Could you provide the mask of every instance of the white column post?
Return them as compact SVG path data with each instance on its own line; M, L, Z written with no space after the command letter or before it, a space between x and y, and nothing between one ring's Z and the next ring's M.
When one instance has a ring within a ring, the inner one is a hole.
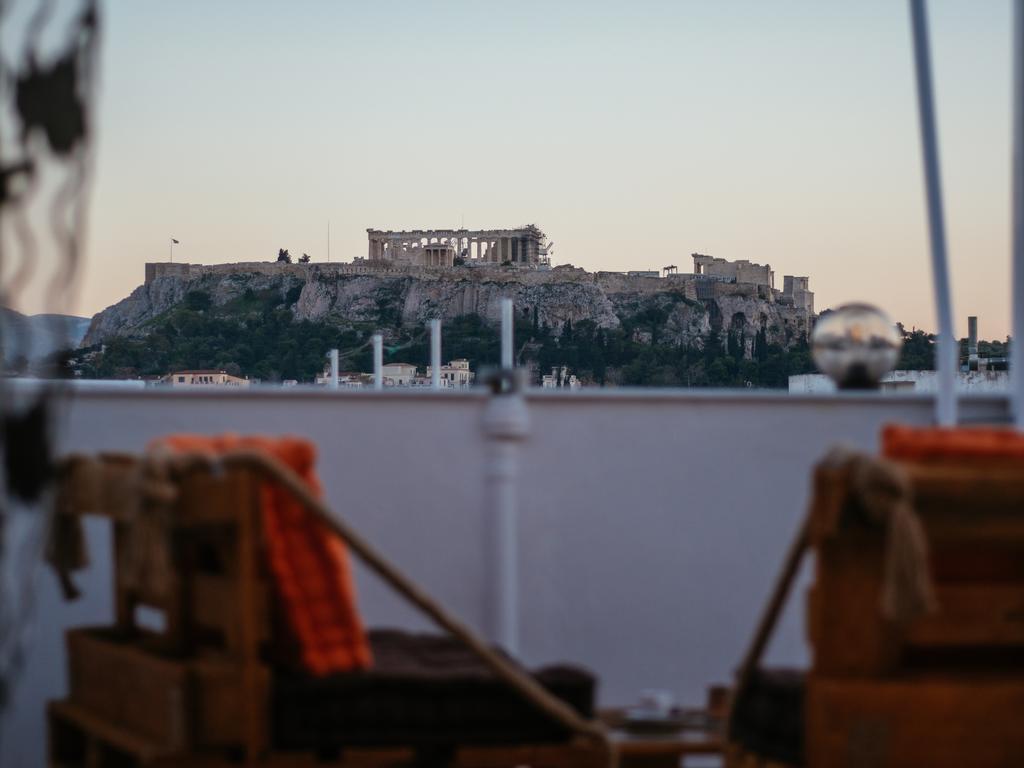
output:
M372 340L373 344L374 387L375 390L381 390L383 386L382 370L383 364L383 339L381 333L373 334Z
M514 386L512 392L492 396L484 413L483 425L485 437L485 491L484 495L485 567L484 613L488 638L514 656L519 653L519 531L517 497L517 486L519 478L518 445L528 436L529 426L528 412L522 393Z
M513 302L511 298L502 298L501 303L502 318L501 325L501 368L510 370L513 366Z
M954 426L957 421L957 407L955 387L958 356L958 346L954 335L939 161L926 12L924 0L910 0L921 137L931 247L934 294L939 326L935 353L938 382L936 401L936 422L941 426Z
M1024 429L1024 7L1018 1L1014 6L1013 94L1012 221L1012 294L1013 300L1010 354L1011 397L1014 422L1017 429Z
M432 389L439 390L441 385L441 319L431 319L431 385Z
M330 380L328 386L332 389L337 389L339 384L339 350L335 348L330 350L328 354L330 361Z

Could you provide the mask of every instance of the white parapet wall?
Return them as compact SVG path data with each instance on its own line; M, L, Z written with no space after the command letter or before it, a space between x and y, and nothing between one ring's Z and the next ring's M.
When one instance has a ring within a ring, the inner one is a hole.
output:
M929 396L872 394L819 397L756 393L602 390L575 392L533 392L527 396L530 429L519 446L519 653L531 665L570 659L596 671L602 704L629 704L643 688L667 688L688 704L702 702L707 684L730 680L791 536L807 508L811 467L831 445L840 442L873 450L880 427L887 422L930 423L934 409ZM326 499L384 552L454 612L479 629L486 623L483 413L488 399L481 391L253 389L241 391L81 390L67 401L60 446L61 451L141 451L151 439L171 432L301 434L316 442ZM75 578L85 595L75 603L63 603L52 573L40 573L35 626L26 665L0 729L0 766L44 764L44 701L66 693L65 628L112 621L110 531L101 521L91 521L87 530L92 565ZM372 575L357 571L360 607L371 625L425 628L424 623ZM771 661L797 665L806 661L802 587L795 592L769 655ZM961 412L971 422L1007 420L1007 400L995 396L967 398Z

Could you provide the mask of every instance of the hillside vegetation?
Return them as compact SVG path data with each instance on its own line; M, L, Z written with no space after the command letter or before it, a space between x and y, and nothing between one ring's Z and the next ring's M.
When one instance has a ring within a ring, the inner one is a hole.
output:
M357 323L343 329L328 323L294 319L287 296L283 302L275 290L248 292L239 299L215 308L208 293L192 290L179 305L149 322L144 337L111 338L103 352L83 356L82 375L89 377L157 376L178 369L213 368L268 381L291 379L308 382L323 369L326 352L335 346L340 349L343 370L371 370L370 337L380 323ZM520 364L535 363L540 372L564 364L584 380L592 383L649 386L739 386L784 387L789 374L813 371L806 342L798 341L788 350L766 341L764 333L754 336L752 359L745 359L746 338L737 334L712 331L701 345L680 345L668 340L669 307L650 307L622 319L620 328L600 328L592 321L566 322L558 335L528 312L516 318L517 357ZM466 357L475 370L495 364L499 357L498 330L473 313L445 322L443 336L444 359ZM403 328L399 323L390 329L385 359L426 366L429 358L429 338L423 327Z

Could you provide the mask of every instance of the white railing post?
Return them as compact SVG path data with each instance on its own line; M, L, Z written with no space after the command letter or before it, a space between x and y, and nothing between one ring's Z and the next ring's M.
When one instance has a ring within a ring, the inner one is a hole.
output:
M935 353L938 382L936 405L936 422L942 426L951 426L957 423L956 382L958 355L958 346L954 333L940 172L926 12L924 0L909 0L914 50L915 67L931 250L934 294L939 326Z
M1024 429L1024 8L1019 0L1014 3L1013 95L1012 219L1012 324L1010 352L1011 404L1016 429Z
M511 370L513 366L513 302L511 298L503 298L501 301L501 310L502 314L501 323L501 367L506 370Z
M381 390L383 386L382 367L383 369L383 336L378 333L373 335L372 339L373 345L374 388L376 390Z
M330 380L328 385L330 389L337 389L339 385L339 350L335 348L329 351L328 355L330 362Z
M485 466L484 519L486 568L484 598L485 602L486 632L490 639L513 655L519 653L519 530L518 507L519 459L520 444L527 438L529 431L529 415L523 394L522 379L513 367L512 336L512 299L502 299L502 367L490 379L493 394L484 411L483 428L485 439Z
M441 319L432 319L430 324L431 330L431 385L432 389L436 390L440 389L441 383Z
M528 411L521 392L493 395L484 413L484 430L486 441L485 472L485 546L487 574L485 591L487 630L490 639L515 656L519 651L519 532L517 487L519 479L519 444L526 439L529 429Z

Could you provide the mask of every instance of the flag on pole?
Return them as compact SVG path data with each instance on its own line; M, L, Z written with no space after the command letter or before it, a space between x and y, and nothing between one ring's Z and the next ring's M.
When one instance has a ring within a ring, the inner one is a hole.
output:
M171 242L174 244L179 244L179 240L172 238L171 237Z

